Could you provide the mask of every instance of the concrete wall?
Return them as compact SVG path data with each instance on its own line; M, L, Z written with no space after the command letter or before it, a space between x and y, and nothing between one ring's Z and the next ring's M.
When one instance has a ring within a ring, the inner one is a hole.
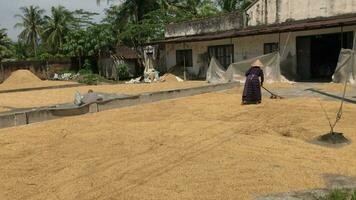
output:
M233 29L237 29L242 27L242 16L238 13L232 13L226 15L208 18L179 23L171 24L167 25L165 31L165 37L167 38L185 36L193 35L197 35L215 32L219 32Z
M192 49L193 55L193 67L187 69L188 72L198 76L199 70L206 70L210 62L206 56L208 50L208 46L234 44L234 62L236 62L262 55L264 50L264 43L279 42L279 34L269 34L267 35L261 35L227 39L202 42L196 42L181 44L167 44L166 49L166 63L168 69L176 65L176 50L183 49ZM324 34L333 33L339 33L342 28L328 28L330 29L325 29L306 31L287 33L282 33L280 37L281 68L284 75L292 76L288 78L296 78L297 65L296 50L296 37L303 36ZM350 26L348 27L344 27L344 32L356 31L356 26Z
M356 11L356 0L260 0L251 6L246 12L249 16L248 25L251 26L257 25L277 23L284 22L288 20L299 20L320 17L328 17L346 14L355 13Z

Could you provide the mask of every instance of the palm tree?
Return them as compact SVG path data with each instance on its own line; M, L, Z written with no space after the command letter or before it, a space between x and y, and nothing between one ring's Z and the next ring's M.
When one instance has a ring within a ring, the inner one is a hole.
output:
M12 47L12 43L9 37L7 36L6 29L0 29L0 62L5 58L11 55L12 51L11 49Z
M51 12L51 16L45 16L44 19L43 38L44 40L48 45L51 49L57 52L62 47L64 40L65 35L67 34L70 29L70 27L74 21L74 18L72 13L64 7L63 6L60 6L56 7L52 7Z
M20 10L21 10L23 14L21 15L15 15L15 17L18 17L22 20L14 26L17 27L22 27L24 30L19 34L19 38L21 39L33 49L36 58L37 54L37 48L39 43L40 35L41 35L43 22L42 17L44 10L39 8L38 6L30 6L28 7L21 7Z
M144 16L148 13L159 8L159 4L158 4L157 0L126 0L121 4L119 6L119 12L121 20L128 21L130 21L136 23L142 20L143 20Z

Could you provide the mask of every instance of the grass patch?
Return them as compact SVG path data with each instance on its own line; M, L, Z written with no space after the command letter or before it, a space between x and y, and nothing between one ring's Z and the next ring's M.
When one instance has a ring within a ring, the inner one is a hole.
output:
M90 85L97 85L101 83L110 83L112 84L116 82L108 80L101 76L97 74L88 73L90 74L85 74L80 76L78 80L79 83Z
M348 191L339 189L334 189L336 190L332 190L327 196L323 197L318 197L314 199L318 200L356 200L356 190L350 191L352 192Z

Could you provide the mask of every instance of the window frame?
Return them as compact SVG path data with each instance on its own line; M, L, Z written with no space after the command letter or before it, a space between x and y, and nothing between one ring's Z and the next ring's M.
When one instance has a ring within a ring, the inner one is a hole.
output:
M185 67L193 67L193 53L192 49L180 49L176 50L176 65L184 67L184 58L185 60Z
M209 58L211 59L213 55L216 59L217 59L224 68L227 69L230 64L234 62L234 44L227 44L223 45L220 45L208 46L208 50Z
M277 42L270 42L268 43L264 43L263 47L263 51L264 55L278 51L279 51L279 43Z

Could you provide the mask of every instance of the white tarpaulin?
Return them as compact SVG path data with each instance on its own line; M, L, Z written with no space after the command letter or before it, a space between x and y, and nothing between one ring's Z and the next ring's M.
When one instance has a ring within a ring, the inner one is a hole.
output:
M225 73L226 73L224 69L219 62L215 57L212 57L210 62L209 67L207 71L206 80L210 83L215 83L224 82L225 80Z
M285 77L281 75L280 64L280 56L278 52L268 54L264 55L250 59L239 62L233 63L228 67L227 71L223 73L223 69L216 59L212 59L210 63L209 68L207 72L207 82L223 82L238 81L244 83L246 78L244 73L250 68L252 63L258 59L263 63L264 67L263 67L265 82L271 83L272 82L289 82Z
M338 83L345 83L346 79L347 81L347 82L353 85L356 85L356 67L355 63L356 59L356 55L354 50L346 49L342 49L340 53L338 63L334 73L332 77L333 82Z

